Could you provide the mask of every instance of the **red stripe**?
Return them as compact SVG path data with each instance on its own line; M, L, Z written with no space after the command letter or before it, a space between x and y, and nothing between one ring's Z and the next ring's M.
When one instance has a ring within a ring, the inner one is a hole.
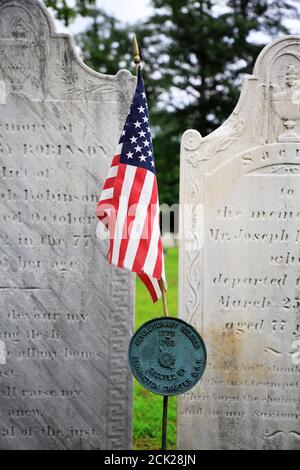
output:
M143 283L146 287L150 294L154 303L158 301L158 298L152 282L148 275L144 273L140 273L139 276L139 277Z
M150 201L148 208L148 213L145 222L142 234L142 238L140 240L139 245L134 262L133 266L132 271L138 273L142 271L147 255L149 247L151 241L151 237L153 229L153 224L155 220L155 216L157 208L157 202L158 196L156 180L154 179L153 189ZM153 209L153 208L155 208L155 213Z
M99 201L97 208L96 214L100 221L106 216L102 215L107 205L108 204L112 203L112 198L107 199ZM116 177L111 177L113 178L107 178L104 183L102 190L109 189L113 187L114 187ZM112 161L111 167L116 166L119 164L120 160L120 155L115 155Z
M115 177L110 177L112 178L107 178L104 183L103 188L103 189L107 189L113 187L115 181ZM112 161L112 163L110 168L117 166L120 162L120 155L115 155Z
M122 183L123 183L127 165L123 164L119 164L118 171L115 181L114 196L113 194L112 204L114 213L111 214L109 226L110 234L110 247L108 255L108 259L111 264L114 243L114 239L116 226L116 222L119 205L120 196L122 188Z
M120 163L121 154L120 156L120 153L119 155L115 155L113 158L112 162L111 167L116 166Z
M98 218L104 225L109 231L110 247L108 257L109 262L111 262L112 251L113 247L113 237L114 233L118 207L119 203L119 200L116 194L116 191L114 191L113 197L105 200L99 201L97 208L96 214ZM103 189L108 189L114 187L116 180L118 176L122 178L123 171L125 174L125 169L122 167L120 171L120 166L119 166L117 176L112 178L107 178L104 184ZM121 156L120 154L114 156L112 161L111 166L112 167L119 165ZM112 209L108 215L107 209Z
M147 174L147 170L143 168L137 168L128 202L128 206L127 215L124 222L124 226L123 230L122 239L120 246L118 265L119 267L123 268L130 236L131 230L136 216L136 212L138 209L138 205L143 187L145 179Z
M153 277L157 279L161 279L162 273L162 262L163 250L161 238L159 238L158 245L158 253L156 262L155 267L153 273Z
M99 201L99 202L97 206L96 214L99 219L102 217L104 212L106 208L107 210L107 204L109 204L109 202L105 201Z
M115 181L115 177L110 178L106 179L105 184L104 182L103 190L112 188L114 185Z

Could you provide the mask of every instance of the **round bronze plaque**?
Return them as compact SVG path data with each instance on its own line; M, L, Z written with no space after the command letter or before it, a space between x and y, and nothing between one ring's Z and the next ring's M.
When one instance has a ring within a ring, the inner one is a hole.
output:
M196 385L202 376L206 366L207 355L205 346L201 337L198 333L192 326L181 320L170 317L163 317L151 320L140 327L132 338L129 349L129 363L133 374L140 384L152 392L163 396L178 395L184 393Z

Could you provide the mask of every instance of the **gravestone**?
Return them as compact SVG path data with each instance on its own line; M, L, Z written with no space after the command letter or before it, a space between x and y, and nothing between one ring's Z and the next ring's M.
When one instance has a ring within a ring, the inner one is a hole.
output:
M133 327L133 278L129 273L110 267L106 260L108 241L100 245L96 238L96 205L131 101L135 80L129 72L121 71L115 77L98 74L86 67L76 55L72 42L68 36L55 33L54 25L44 5L38 0L0 0L0 238L1 242L0 269L0 449L71 449L128 449L131 443L132 384L127 363L127 350Z
M246 76L239 103L231 116L219 129L204 138L195 130L186 131L182 141L181 180L181 202L184 206L181 229L184 234L180 249L180 309L183 319L193 324L202 333L208 349L208 363L206 372L200 384L179 400L178 446L183 449L300 449L300 171L300 36L289 36L276 41L264 49L257 60L253 76Z

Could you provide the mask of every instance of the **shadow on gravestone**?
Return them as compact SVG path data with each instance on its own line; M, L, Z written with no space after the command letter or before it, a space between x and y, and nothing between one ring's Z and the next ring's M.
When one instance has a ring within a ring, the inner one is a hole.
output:
M87 67L76 56L72 42L68 36L55 33L54 25L44 5L38 0L0 0L0 179L1 183L0 240L0 336L1 346L0 381L0 449L127 449L131 447L132 381L127 365L127 348L133 329L134 282L131 274L111 268L105 259L107 247L100 247L95 235L97 223L95 213L98 197L130 105L135 83L134 77L127 71L121 71L115 77L98 74Z
M300 117L300 36L291 36L279 39L264 49L257 60L253 76L246 77L239 103L230 118L215 132L203 139L198 131L188 130L182 140L181 165L181 204L185 204L182 228L183 240L180 247L180 309L183 318L201 330L208 349L208 367L202 383L179 400L178 447L184 449L300 449L299 377L300 371L297 349L300 337Z

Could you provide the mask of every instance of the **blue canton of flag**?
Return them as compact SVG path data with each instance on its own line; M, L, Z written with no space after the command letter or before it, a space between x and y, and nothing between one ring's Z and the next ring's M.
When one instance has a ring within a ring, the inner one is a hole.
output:
M144 168L156 174L153 151L153 146L150 125L149 113L145 91L143 80L141 72L141 68L139 68L138 75L138 83L131 107L119 143L123 145L120 162L122 163Z

